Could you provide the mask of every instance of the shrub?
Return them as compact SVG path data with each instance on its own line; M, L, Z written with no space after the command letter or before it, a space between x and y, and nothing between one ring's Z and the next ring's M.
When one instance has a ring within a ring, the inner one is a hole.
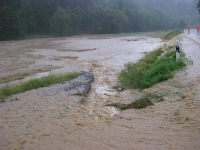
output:
M150 53L149 53L143 58L136 63L128 63L125 65L125 69L121 71L119 78L119 79L123 86L125 86L131 88L141 88L141 82L144 72L151 67L151 65L155 62L162 52L163 52L161 48L160 48L156 50Z
M155 84L159 82L161 82L170 78L173 76L174 71L184 68L186 64L184 59L180 59L176 62L176 53L177 52L173 51L167 53L163 56L158 59L159 54L160 56L161 49L155 50L157 51L152 52L136 63L129 63L125 65L125 69L121 71L119 78L119 79L123 86L124 86L137 89L137 88L142 89L150 87Z

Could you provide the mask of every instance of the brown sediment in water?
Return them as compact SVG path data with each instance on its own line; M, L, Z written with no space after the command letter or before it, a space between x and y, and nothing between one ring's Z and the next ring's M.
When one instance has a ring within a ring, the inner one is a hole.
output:
M200 46L195 44L183 35L181 41L187 56L191 56L194 62L193 66L189 66L186 70L179 72L170 80L163 82L143 91L133 90L116 91L113 87L118 84L117 76L125 63L129 61L136 61L144 55L140 52L146 51L150 51L163 44L159 39L148 38L144 35L117 35L102 36L96 36L82 36L78 37L32 40L5 42L0 42L1 52L5 55L1 57L1 64L7 58L6 54L1 50L7 50L14 51L16 47L24 49L23 53L27 62L32 61L33 55L43 57L36 58L34 63L30 63L36 67L43 65L62 66L61 69L53 70L49 73L59 73L71 71L78 71L82 70L94 73L95 80L92 84L92 88L88 96L80 95L74 95L67 92L59 92L52 94L51 90L60 86L60 84L34 90L12 96L7 99L5 103L0 103L0 137L0 146L2 150L15 149L83 149L104 149L113 150L129 149L133 150L144 149L152 150L159 149L166 150L170 149L199 150L200 130L200 120L199 85L200 81L198 67L199 62L198 55L193 54ZM130 109L122 111L113 107L106 107L105 105L111 103L121 103L128 104L148 93L158 94L166 93L163 97L164 101L157 103L156 101L154 106L150 106L142 109ZM59 52L58 49L91 49L95 47L98 49L91 51L87 51L74 53L70 51L66 52ZM142 39L135 42L128 42L123 39L137 39ZM68 59L68 57L79 57L76 59ZM3 72L9 74L13 71L6 72L5 67ZM41 94L48 90L50 94ZM62 58L55 61L54 58ZM174 43L175 39L169 42ZM141 44L146 44L142 48ZM20 63L20 59L15 61Z

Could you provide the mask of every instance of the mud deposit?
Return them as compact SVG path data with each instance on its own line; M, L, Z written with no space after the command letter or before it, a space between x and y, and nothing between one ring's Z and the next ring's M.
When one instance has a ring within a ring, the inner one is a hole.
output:
M200 53L197 53L200 49L199 35L193 30L190 34L184 34L166 43L156 38L152 38L147 34L130 35L130 34L113 35L77 36L61 38L54 38L4 42L0 42L0 84L8 82L12 84L33 78L37 78L50 74L62 73L74 71L84 71L85 75L74 80L42 88L11 96L4 103L0 103L0 150L25 150L29 149L38 150L53 150L57 149L64 150L123 150L170 150L200 150L200 73L199 69L200 65ZM181 47L184 51L193 61L193 65L189 65L186 69L175 74L174 78L156 85L143 91L134 90L118 90L118 82L117 77L119 73L123 68L124 64L130 61L135 62L147 52L151 51L160 46L169 45L174 44L177 39L181 42ZM113 107L106 107L105 105L111 103L129 103L139 98L146 93L163 94L164 101L160 102L154 102L155 106L151 106L141 109L132 109L121 111Z

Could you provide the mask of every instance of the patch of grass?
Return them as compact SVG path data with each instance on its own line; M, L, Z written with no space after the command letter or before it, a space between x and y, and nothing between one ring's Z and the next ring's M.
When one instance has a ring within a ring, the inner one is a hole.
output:
M48 86L52 84L59 83L64 81L68 81L73 79L77 77L81 73L67 73L69 74L53 75L49 75L49 76L38 79L32 79L26 82L24 82L18 85L14 85L12 86L6 85L5 87L1 88L0 89L0 101L3 102L4 102L5 98L14 94L21 93L29 90L36 89L40 87L44 87Z
M170 40L180 34L183 33L181 30L173 30L171 31L165 35L162 39L166 40Z
M137 89L141 89L148 88L157 83L161 82L170 78L173 76L173 72L180 69L184 68L186 66L185 59L183 58L176 61L176 52L174 51L167 52L166 54L160 57L158 56L160 56L162 52L162 48L161 48L146 55L146 56L136 63L129 63L125 65L125 69L121 71L119 78L120 81L123 86L130 88Z
M119 79L123 86L130 88L140 88L141 83L140 82L145 71L150 68L152 64L156 61L163 51L162 52L162 48L160 48L150 53L146 54L144 58L135 63L128 63L125 65L125 69L121 71L119 78Z
M172 77L173 76L173 72L180 69L184 68L186 65L185 61L180 59L181 60L176 61L176 52L174 51L170 51L172 52L167 53L162 57L155 62L150 69L147 70L143 75L143 77L141 81L142 87L142 88L146 88L150 87L155 84L166 80Z
M132 102L133 103L127 104L116 103L105 105L108 106L113 106L122 110L130 109L134 108L138 109L145 108L145 107L154 105L150 99L146 97L142 97L144 98L141 98L137 100Z

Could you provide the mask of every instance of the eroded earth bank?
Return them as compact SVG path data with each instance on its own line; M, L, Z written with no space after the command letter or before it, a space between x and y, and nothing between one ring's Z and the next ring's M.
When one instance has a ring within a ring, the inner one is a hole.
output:
M200 72L200 52L200 39L194 30L189 35L185 33L167 42L157 38L152 38L150 33L144 34L96 35L89 35L60 38L35 39L18 41L0 42L0 84L2 85L8 82L12 84L33 78L37 78L50 74L62 73L74 71L81 71L88 72L84 77L76 79L72 81L41 88L12 96L6 99L5 103L0 103L0 150L24 150L30 149L53 150L57 149L64 150L95 150L119 150L123 149L128 150L167 150L171 149L176 150L196 150L200 149ZM115 88L118 84L117 76L127 62L135 62L148 52L153 50L160 46L173 45L177 39L181 42L181 46L187 57L193 60L193 65L189 65L186 69L175 74L174 78L156 85L148 89L142 91L134 90L126 90L120 91ZM163 97L164 101L143 109L132 109L121 111L113 107L106 107L105 105L112 102L130 103L145 93L168 93ZM70 84L89 87L91 82L91 91L87 94L81 92L81 88L70 88Z

